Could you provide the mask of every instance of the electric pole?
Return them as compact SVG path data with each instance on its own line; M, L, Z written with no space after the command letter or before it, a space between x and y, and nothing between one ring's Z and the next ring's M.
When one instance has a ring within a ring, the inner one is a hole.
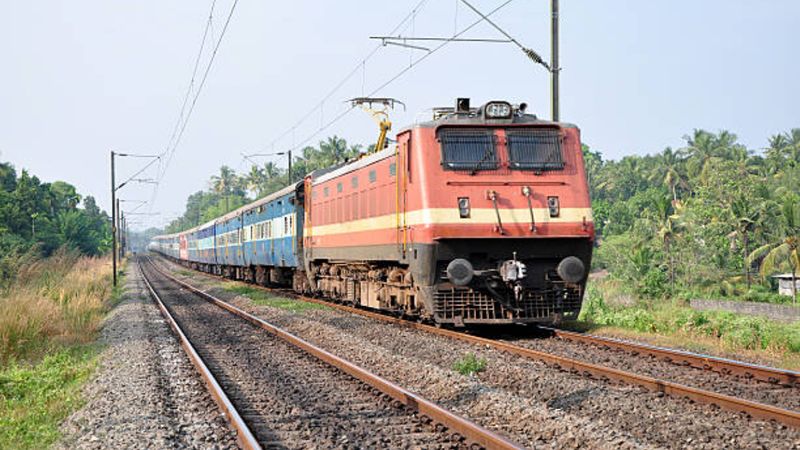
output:
M117 256L116 249L117 245L116 236L117 231L116 228L116 194L115 171L115 152L111 150L111 199L112 219L111 223L112 245L112 256L113 286L117 286Z
M120 202L118 197L116 200L116 217L117 223L116 221L117 239L116 238L117 246L117 257L119 262L121 263L121 230L120 225L121 219L121 215Z
M291 149L287 151L288 155L288 172L289 184L291 184L293 180L292 171L292 151Z
M551 21L551 98L552 106L551 113L553 121L558 122L560 118L559 103L559 73L560 69L559 62L559 0L551 0L551 10L552 14Z

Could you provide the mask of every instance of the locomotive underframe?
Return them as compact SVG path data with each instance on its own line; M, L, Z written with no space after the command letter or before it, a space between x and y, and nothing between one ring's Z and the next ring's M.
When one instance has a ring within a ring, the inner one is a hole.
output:
M590 267L592 242L584 238L497 238L491 239L444 239L432 244L413 244L404 249L395 245L325 249L314 249L313 254L306 254L306 279L303 291L318 292L327 297L367 307L422 317L453 325L512 323L550 323L563 319L575 318L580 310L587 277L576 283L566 283L557 276L556 267L563 257L574 256L580 258L586 267ZM493 280L477 275L468 286L454 286L446 277L444 267L455 258L464 258L470 261L476 270L490 272L513 255L527 266L528 270L520 295L513 295L507 288L489 289L486 284Z

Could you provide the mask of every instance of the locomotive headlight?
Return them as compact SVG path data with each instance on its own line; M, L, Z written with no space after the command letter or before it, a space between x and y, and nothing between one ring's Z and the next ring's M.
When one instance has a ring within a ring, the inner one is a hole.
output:
M576 283L583 279L585 272L585 266L581 260L574 256L568 256L559 263L557 267L557 273L561 279L569 283Z
M470 205L470 201L468 197L458 197L458 206L460 218L469 218L471 210Z
M550 217L558 217L560 213L560 206L559 199L556 195L547 197L547 201L549 212Z
M458 258L451 261L446 268L446 273L449 280L456 286L465 286L470 283L474 275L474 270L472 264L467 260L462 258Z
M491 102L486 104L484 111L485 117L492 119L510 118L512 114L512 108L510 104L506 102Z

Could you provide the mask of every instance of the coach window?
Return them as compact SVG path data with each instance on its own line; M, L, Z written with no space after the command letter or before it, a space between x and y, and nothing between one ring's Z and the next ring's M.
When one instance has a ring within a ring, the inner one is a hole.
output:
M390 176L396 176L396 163L391 163L389 167L389 172Z
M369 173L369 182L372 183L376 182L377 178L376 172L375 170L371 170Z
M337 192L340 193L343 191L343 185L340 181L337 185Z
M323 192L324 196L327 197L329 196L329 189L328 187L324 187Z
M288 217L284 217L284 235L287 235L289 232L289 224Z

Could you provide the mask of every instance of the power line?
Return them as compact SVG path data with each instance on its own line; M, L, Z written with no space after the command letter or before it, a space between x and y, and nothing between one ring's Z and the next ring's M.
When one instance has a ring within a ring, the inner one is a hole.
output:
M423 61L451 42L455 41L460 36L467 32L512 2L514 0L507 0L485 15L481 14L481 18L447 39L437 46L414 61L371 92L365 97L371 97L401 77L415 66ZM352 104L350 107L339 114L330 121L315 131L309 136L296 145L292 147L292 150L297 150L302 147L319 134L341 119L355 108Z
M183 100L178 119L175 124L173 131L165 151L170 148L177 134L179 127L183 120L186 106L191 95L199 65L202 55L209 30L213 22L213 16L216 0L212 0L208 18L206 23L197 55L195 61L191 77Z
M543 66L549 71L551 71L550 65L542 59L542 57L532 49L525 47L509 34L492 21L466 0L462 0L460 1L466 5L474 12L521 49L531 60Z
M163 174L165 174L176 150L181 141L186 128L190 120L198 99L202 91L220 46L228 28L231 19L239 0L234 0L222 30L214 48L212 54L203 74L201 81L193 99L189 110L174 144L170 152L160 178L163 178Z
M366 68L366 62L370 60L384 45L380 44L373 48L365 57L360 60L346 76L342 79L318 102L304 115L295 123L268 144L268 147L272 147L295 130L317 111L323 108L325 102L329 99L348 81L360 71L362 72L362 85L363 87ZM428 0L420 0L415 6L388 34L391 35L395 33L413 17L419 13Z
M205 68L201 81L198 87L185 118L175 139L164 151L161 156L166 155L166 160L157 179L157 183L161 182L166 174L172 159L182 139L183 135L190 120L198 100L201 94L214 61L228 28L233 15L238 4L238 0L234 0L226 19L222 30L217 40L208 63ZM213 1L209 17L201 46L190 83L189 92L194 83L194 79L202 50L205 44L205 39L209 28L213 20L213 11L215 4L215 0ZM159 183L155 185L151 201L151 209L158 192Z

